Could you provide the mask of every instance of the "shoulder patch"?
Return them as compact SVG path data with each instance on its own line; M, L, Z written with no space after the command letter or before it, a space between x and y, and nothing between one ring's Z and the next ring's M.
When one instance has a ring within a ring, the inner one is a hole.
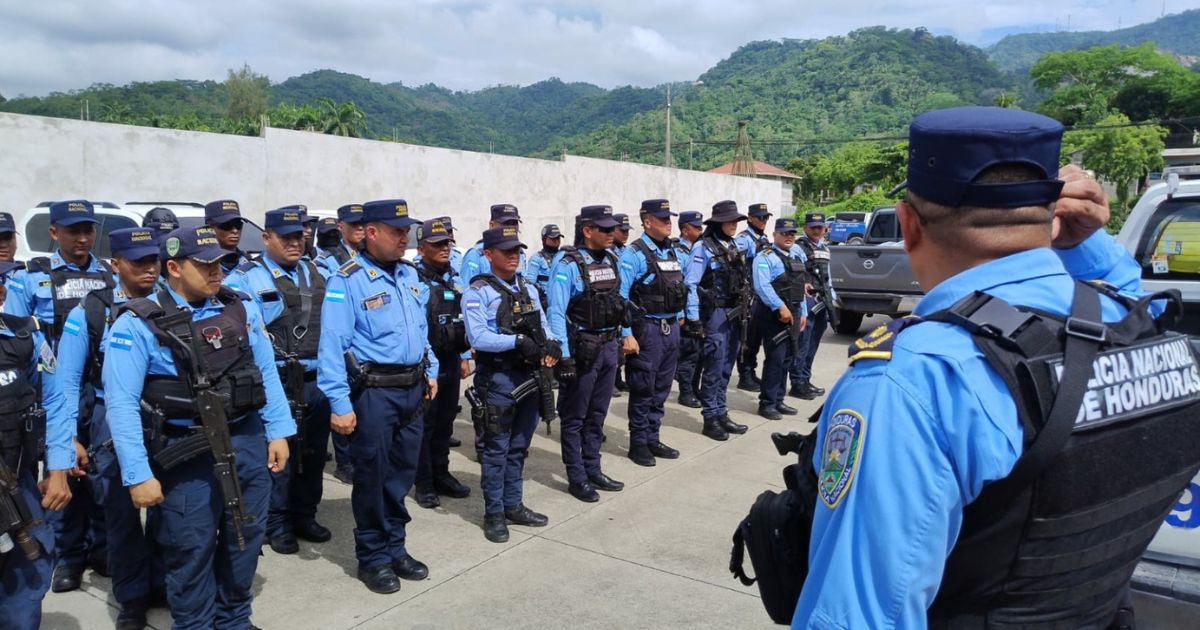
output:
M325 301L330 302L340 303L345 301L345 291L329 290L325 294Z
M830 418L823 445L822 461L818 474L818 489L822 502L830 509L836 508L848 492L860 462L864 445L865 427L865 419L858 413L849 409L841 409L834 413Z
M857 361L865 359L891 360L892 356L892 349L897 335L909 326L925 321L918 316L907 316L893 320L887 324L878 327L867 335L857 340L848 347L848 362L852 365Z
M338 270L338 274L344 277L349 277L355 273L363 269L362 265L357 262L356 260L352 259L343 264Z

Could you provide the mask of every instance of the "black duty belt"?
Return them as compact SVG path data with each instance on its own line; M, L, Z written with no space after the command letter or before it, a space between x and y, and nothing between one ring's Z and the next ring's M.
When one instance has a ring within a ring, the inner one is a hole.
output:
M423 381L423 365L411 365L378 364L369 362L362 365L362 371L357 383L362 387L377 388L411 387Z
M711 298L711 301L714 306L718 308L733 308L739 304L739 299L736 295L732 297L717 297Z

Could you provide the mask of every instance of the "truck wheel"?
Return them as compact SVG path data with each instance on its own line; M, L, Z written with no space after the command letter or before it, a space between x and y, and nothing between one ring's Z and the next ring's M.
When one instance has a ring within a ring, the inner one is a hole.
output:
M846 245L860 245L864 244L864 240L862 236L855 235L850 237L846 241Z
M845 335L856 335L860 328L865 314L859 312L847 311L838 309L839 322L835 327L835 332Z

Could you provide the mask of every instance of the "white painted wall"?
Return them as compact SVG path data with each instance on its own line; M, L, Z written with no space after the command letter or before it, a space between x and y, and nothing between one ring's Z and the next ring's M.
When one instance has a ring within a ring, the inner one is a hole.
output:
M524 220L525 242L535 246L541 224L556 222L568 232L581 205L608 204L635 217L642 199L667 197L676 210L700 210L707 215L716 201L733 198L742 207L765 200L777 212L780 193L778 182L574 156L551 161L368 140L348 139L307 132L269 129L264 137L244 137L0 113L0 209L20 214L42 201L79 197L121 203L129 201L208 201L221 198L236 198L249 218L260 218L267 209L300 202L314 209L332 209L347 203L397 197L406 199L415 218L451 215L463 244L474 241L486 226L491 203L517 204Z

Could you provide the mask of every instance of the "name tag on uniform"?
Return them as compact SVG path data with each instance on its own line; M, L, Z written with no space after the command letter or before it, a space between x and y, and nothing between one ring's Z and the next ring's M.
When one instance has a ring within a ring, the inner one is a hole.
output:
M596 267L588 270L590 283L595 283L608 281L612 281L616 279L615 270L610 266L606 266L602 267Z
M362 301L362 305L363 309L368 311L378 309L391 302L391 295L385 292L382 292L367 298Z
M659 260L658 265L659 269L666 272L673 272L680 271L681 267L678 261L666 259L667 260Z
M820 250L814 250L811 257L816 260L830 260L830 255L828 251Z
M103 279L93 278L67 278L63 285L57 287L55 292L57 300L67 300L82 299L88 292L106 287L106 283Z
M280 296L279 292L273 289L266 289L258 292L259 299L264 302L275 302L280 300Z

